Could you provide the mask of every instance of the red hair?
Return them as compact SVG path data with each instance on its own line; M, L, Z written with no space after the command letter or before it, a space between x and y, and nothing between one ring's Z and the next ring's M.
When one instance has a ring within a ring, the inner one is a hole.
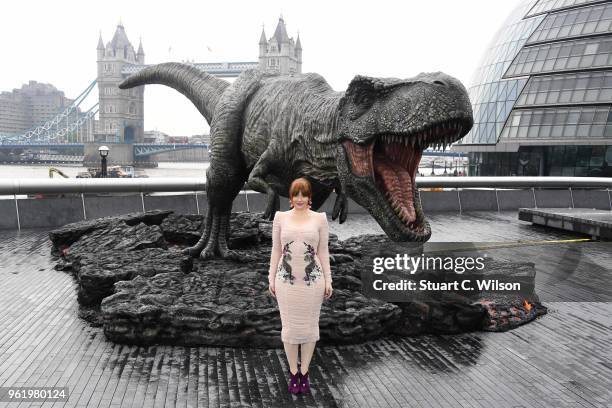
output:
M301 177L294 180L291 184L289 191L289 197L290 199L297 195L300 191L305 197L312 198L312 193L311 184L305 177Z

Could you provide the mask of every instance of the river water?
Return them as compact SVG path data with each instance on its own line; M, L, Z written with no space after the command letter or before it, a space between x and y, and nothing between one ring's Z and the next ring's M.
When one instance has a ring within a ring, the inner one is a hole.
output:
M0 178L20 179L21 178L49 178L49 169L53 167L61 171L71 178L76 177L79 172L87 171L87 168L80 165L62 164L19 164L15 165L0 165ZM208 162L201 163L195 162L161 162L157 168L136 168L137 173L142 173L150 177L205 177L205 172L209 165ZM54 173L54 178L63 178Z
M71 178L76 177L79 172L83 172L88 169L80 165L66 164L0 164L0 179L42 178L49 178L49 169L53 167L61 171ZM137 168L135 172L144 174L149 177L206 177L205 172L209 165L209 162L160 162L156 168ZM419 172L425 175L431 175L431 166L425 158L419 167ZM442 175L445 169L436 167L435 170L436 175ZM57 174L54 174L54 178L63 178ZM453 170L448 170L449 174Z

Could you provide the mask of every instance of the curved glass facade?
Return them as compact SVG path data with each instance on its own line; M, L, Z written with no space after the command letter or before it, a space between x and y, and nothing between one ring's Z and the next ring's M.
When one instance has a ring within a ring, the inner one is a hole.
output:
M537 28L545 16L540 16L528 19L523 19L524 15L530 10L536 1L530 0L521 3L506 20L503 26L495 35L491 42L472 79L470 88L468 90L470 99L473 105L474 125L472 129L459 143L464 144L494 144L502 130L505 122L519 94L527 82L527 78L501 80L504 74L533 31Z
M453 146L453 150L468 152L470 157L470 175L612 175L612 123L612 1L548 0L524 0L510 15L492 40L468 89L474 112L474 125L469 134Z

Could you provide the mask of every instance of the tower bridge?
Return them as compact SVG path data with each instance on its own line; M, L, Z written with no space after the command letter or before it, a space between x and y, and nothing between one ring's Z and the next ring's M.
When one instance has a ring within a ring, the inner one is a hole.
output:
M259 64L258 62L221 62L217 63L186 63L215 76L228 78L237 77L242 72L248 69L258 68ZM126 65L123 67L121 72L124 78L136 73L148 66L147 65L133 64L131 65Z
M193 149L195 145L181 146L177 144L171 148L156 144L147 147L144 138L144 86L123 90L117 86L127 77L145 68L145 53L141 40L136 50L129 39L124 26L120 21L111 40L105 43L100 32L97 47L97 76L70 106L51 120L21 134L0 134L0 150L19 149L26 145L32 148L60 148L59 144L74 147L74 142L78 145L120 143L134 145L134 153L137 157L150 155L165 151L181 149ZM302 51L299 33L296 41L288 36L284 20L280 17L275 31L272 37L268 39L263 28L259 41L259 59L254 61L188 63L212 75L226 78L237 77L242 72L248 69L259 68L283 74L301 72L302 60ZM85 101L97 84L99 100L89 108L84 109Z

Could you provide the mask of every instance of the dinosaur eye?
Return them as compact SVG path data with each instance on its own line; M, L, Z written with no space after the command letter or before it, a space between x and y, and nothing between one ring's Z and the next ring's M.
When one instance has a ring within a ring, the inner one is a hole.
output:
M356 104L366 107L371 105L373 101L373 97L371 94L367 93L361 93L356 96L355 101Z

